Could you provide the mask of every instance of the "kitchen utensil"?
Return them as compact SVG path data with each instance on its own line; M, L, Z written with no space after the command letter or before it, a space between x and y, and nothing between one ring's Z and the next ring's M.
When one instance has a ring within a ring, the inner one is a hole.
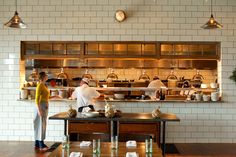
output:
M24 89L21 89L20 94L20 98L23 99L27 99L28 97L28 90Z
M204 88L208 88L208 84L201 84L201 86L199 87Z
M203 101L209 101L210 100L210 96L208 95L203 95L202 98L203 96Z
M201 101L202 99L202 95L198 93L196 94L195 95L197 101Z
M219 99L219 93L217 92L212 92L211 95L211 100L214 101L218 101Z
M58 96L58 90L51 90L51 96Z
M86 117L90 117L90 118L94 117L98 117L99 116L99 112L94 111L92 112L83 112L83 113Z
M213 88L218 88L218 84L216 83L210 83L210 87Z
M66 98L67 96L67 91L65 90L59 90L59 96L62 98Z
M31 96L32 100L33 98L34 100L35 96L36 91L34 90L30 90L29 92Z
M116 99L124 99L125 95L126 94L123 94L115 93L114 96Z

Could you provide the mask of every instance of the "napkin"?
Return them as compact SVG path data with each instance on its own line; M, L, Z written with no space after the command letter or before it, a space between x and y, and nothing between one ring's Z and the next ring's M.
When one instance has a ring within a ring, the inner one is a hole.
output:
M83 153L79 152L71 152L69 157L82 157L83 155Z
M132 140L126 142L126 147L136 147L137 145L136 141Z
M127 152L126 155L126 157L138 157L138 154L135 152Z
M91 142L92 141L83 141L80 143L80 147L86 147L90 146Z

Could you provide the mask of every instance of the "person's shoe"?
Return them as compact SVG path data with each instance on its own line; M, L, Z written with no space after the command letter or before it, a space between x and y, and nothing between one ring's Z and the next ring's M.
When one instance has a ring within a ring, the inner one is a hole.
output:
M46 151L50 148L46 145L45 145L43 141L39 141L39 150L42 151Z
M50 148L46 147L39 147L39 150L42 151L46 151Z
M39 141L37 140L35 140L35 144L34 147L35 149L39 149Z

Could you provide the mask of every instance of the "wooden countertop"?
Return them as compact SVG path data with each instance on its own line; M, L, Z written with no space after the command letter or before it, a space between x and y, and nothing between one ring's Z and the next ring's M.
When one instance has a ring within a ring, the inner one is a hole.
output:
M121 121L138 122L149 122L166 121L180 121L180 119L174 114L168 113L164 113L160 115L160 118L153 118L151 114L152 113L123 113L122 112L121 117L108 118L104 117L99 117L91 118L87 117L80 113L76 115L78 116L74 118L72 118L68 117L66 112L62 112L55 115L49 117L49 119L60 120L75 120L92 121Z

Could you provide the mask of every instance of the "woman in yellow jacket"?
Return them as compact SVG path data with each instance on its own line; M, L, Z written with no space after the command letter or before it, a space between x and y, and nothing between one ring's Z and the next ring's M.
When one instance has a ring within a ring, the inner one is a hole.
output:
M44 72L40 72L39 75L39 82L36 89L36 96L35 100L36 104L34 118L34 128L35 144L35 148L45 151L48 149L47 145L44 144L44 140L46 135L46 130L48 111L48 104L50 96L50 92L45 83L47 81L48 77L46 73Z

